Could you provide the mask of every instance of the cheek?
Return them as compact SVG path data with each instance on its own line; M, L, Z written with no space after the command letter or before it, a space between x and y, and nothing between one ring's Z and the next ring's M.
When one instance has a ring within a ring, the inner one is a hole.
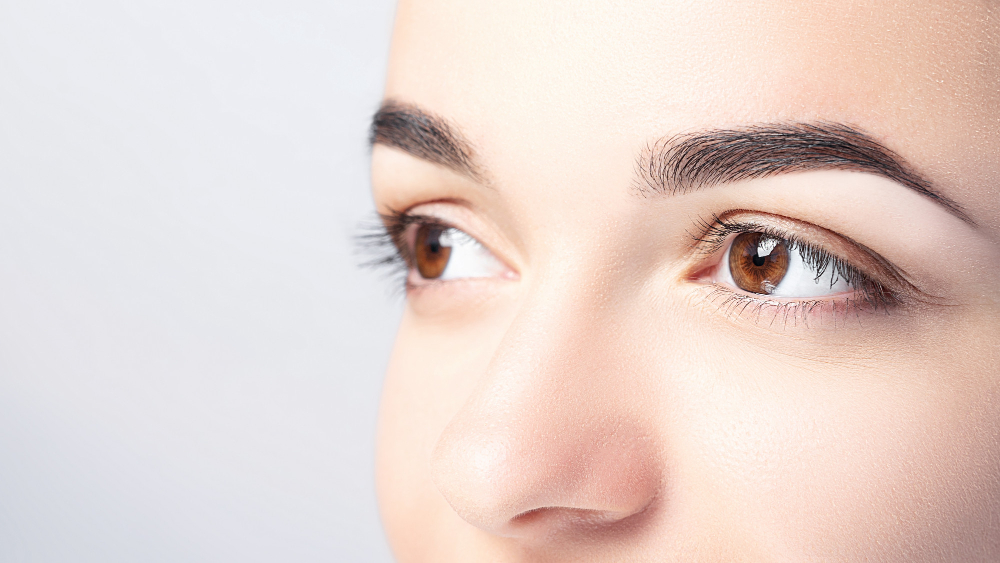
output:
M951 329L946 338L930 327L916 327L911 350L890 342L884 348L829 346L818 355L815 340L805 339L793 356L792 338L770 338L752 342L725 329L704 329L697 318L625 311L621 316L630 320L617 326L628 346L610 347L605 338L585 347L594 366L611 357L627 369L614 379L616 386L638 389L628 404L653 416L669 493L643 547L662 554L679 545L717 544L724 537L733 557L756 550L782 560L877 560L882 561L971 560L973 554L960 549L997 549L1000 496L1000 378L996 377L998 330L963 334ZM431 459L442 433L477 391L510 326L513 308L501 301L493 314L482 309L453 324L408 312L404 317L386 379L379 422L378 489L386 531L400 561L438 561L499 560L510 546L461 520L431 479ZM592 382L580 387L579 406L601 389ZM976 319L953 326L988 327L989 320ZM553 347L538 343L537 355L552 357Z
M967 560L973 555L960 549L983 549L983 540L995 536L1000 503L998 453L1000 434L1000 392L980 364L965 384L953 384L962 367L941 354L938 365L900 360L862 370L816 366L796 371L763 354L748 353L744 348L739 363L719 371L712 386L693 385L682 391L690 398L680 420L677 444L688 469L680 495L693 497L692 502L720 498L717 513L740 513L745 532L773 551L797 560L803 554L836 560Z

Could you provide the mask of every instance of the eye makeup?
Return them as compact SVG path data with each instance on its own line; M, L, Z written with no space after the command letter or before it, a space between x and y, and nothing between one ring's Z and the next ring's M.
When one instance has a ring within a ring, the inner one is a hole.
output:
M921 298L921 292L910 283L902 271L872 250L848 238L814 225L785 217L756 212L734 210L698 222L693 247L700 261L687 279L706 285L710 298L727 315L747 316L756 322L763 320L773 324L779 318L785 323L805 322L817 316L889 312Z

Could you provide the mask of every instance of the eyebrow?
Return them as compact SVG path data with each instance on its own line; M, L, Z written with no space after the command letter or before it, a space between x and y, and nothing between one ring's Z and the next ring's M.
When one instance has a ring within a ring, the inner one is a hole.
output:
M680 195L714 186L790 173L820 170L843 170L863 172L887 178L929 199L970 225L976 225L960 204L937 191L927 179L918 173L899 155L859 129L845 124L828 122L759 124L739 128L706 130L664 137L645 148L637 158L635 188L643 195ZM484 181L483 169L475 162L473 146L445 119L427 112L412 104L387 99L373 117L369 138L370 145L382 144L402 150L414 156L449 168L476 181Z
M712 186L789 173L830 169L864 172L887 178L928 198L969 224L975 224L958 203L937 191L929 181L918 173L899 155L856 128L838 122L764 124L732 129L717 129L664 137L641 152L636 162L636 186L641 194L680 195Z
M379 144L396 148L414 156L446 167L475 180L482 180L481 168L475 163L473 147L459 132L444 119L424 111L414 105L398 102L394 100L386 100L374 115L370 126L369 141L370 147Z

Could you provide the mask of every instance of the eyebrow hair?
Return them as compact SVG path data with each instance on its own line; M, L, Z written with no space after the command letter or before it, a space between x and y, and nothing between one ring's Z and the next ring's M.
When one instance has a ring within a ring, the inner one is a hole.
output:
M976 225L961 205L937 191L929 181L918 173L899 155L859 129L839 122L793 123L759 124L740 128L707 130L664 137L642 150L636 161L636 187L641 194L680 195L712 186L784 174L817 170L845 170L869 173L889 179L935 202L966 223ZM370 146L381 144L402 150L414 156L446 167L477 181L483 181L482 169L475 163L473 146L444 118L428 113L416 106L390 99L385 101L373 117L369 137Z
M443 166L476 180L482 180L482 174L473 157L474 153L473 147L458 131L442 118L425 112L415 105L402 103L394 100L386 100L375 114L370 127L369 140L370 147L379 144L396 148L414 156Z
M890 179L937 203L967 223L975 224L959 204L935 190L930 182L911 168L902 157L861 131L847 125L827 122L811 123L787 123L754 125L742 128L710 130L665 137L643 150L636 161L637 187L641 194L679 195L716 185L789 173L826 169L834 169L864 172Z

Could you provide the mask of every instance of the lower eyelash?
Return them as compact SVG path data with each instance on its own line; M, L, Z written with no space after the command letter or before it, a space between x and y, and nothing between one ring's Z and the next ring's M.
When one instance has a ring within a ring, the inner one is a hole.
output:
M848 297L820 300L815 299L791 301L781 301L770 299L764 299L741 293L717 285L707 288L707 300L715 304L720 312L729 318L748 317L757 325L765 321L770 328L777 322L781 322L782 327L803 325L821 324L828 318L834 321L853 317L860 321L862 313L871 313L879 311L889 314L890 308L886 305L879 305L865 298Z

